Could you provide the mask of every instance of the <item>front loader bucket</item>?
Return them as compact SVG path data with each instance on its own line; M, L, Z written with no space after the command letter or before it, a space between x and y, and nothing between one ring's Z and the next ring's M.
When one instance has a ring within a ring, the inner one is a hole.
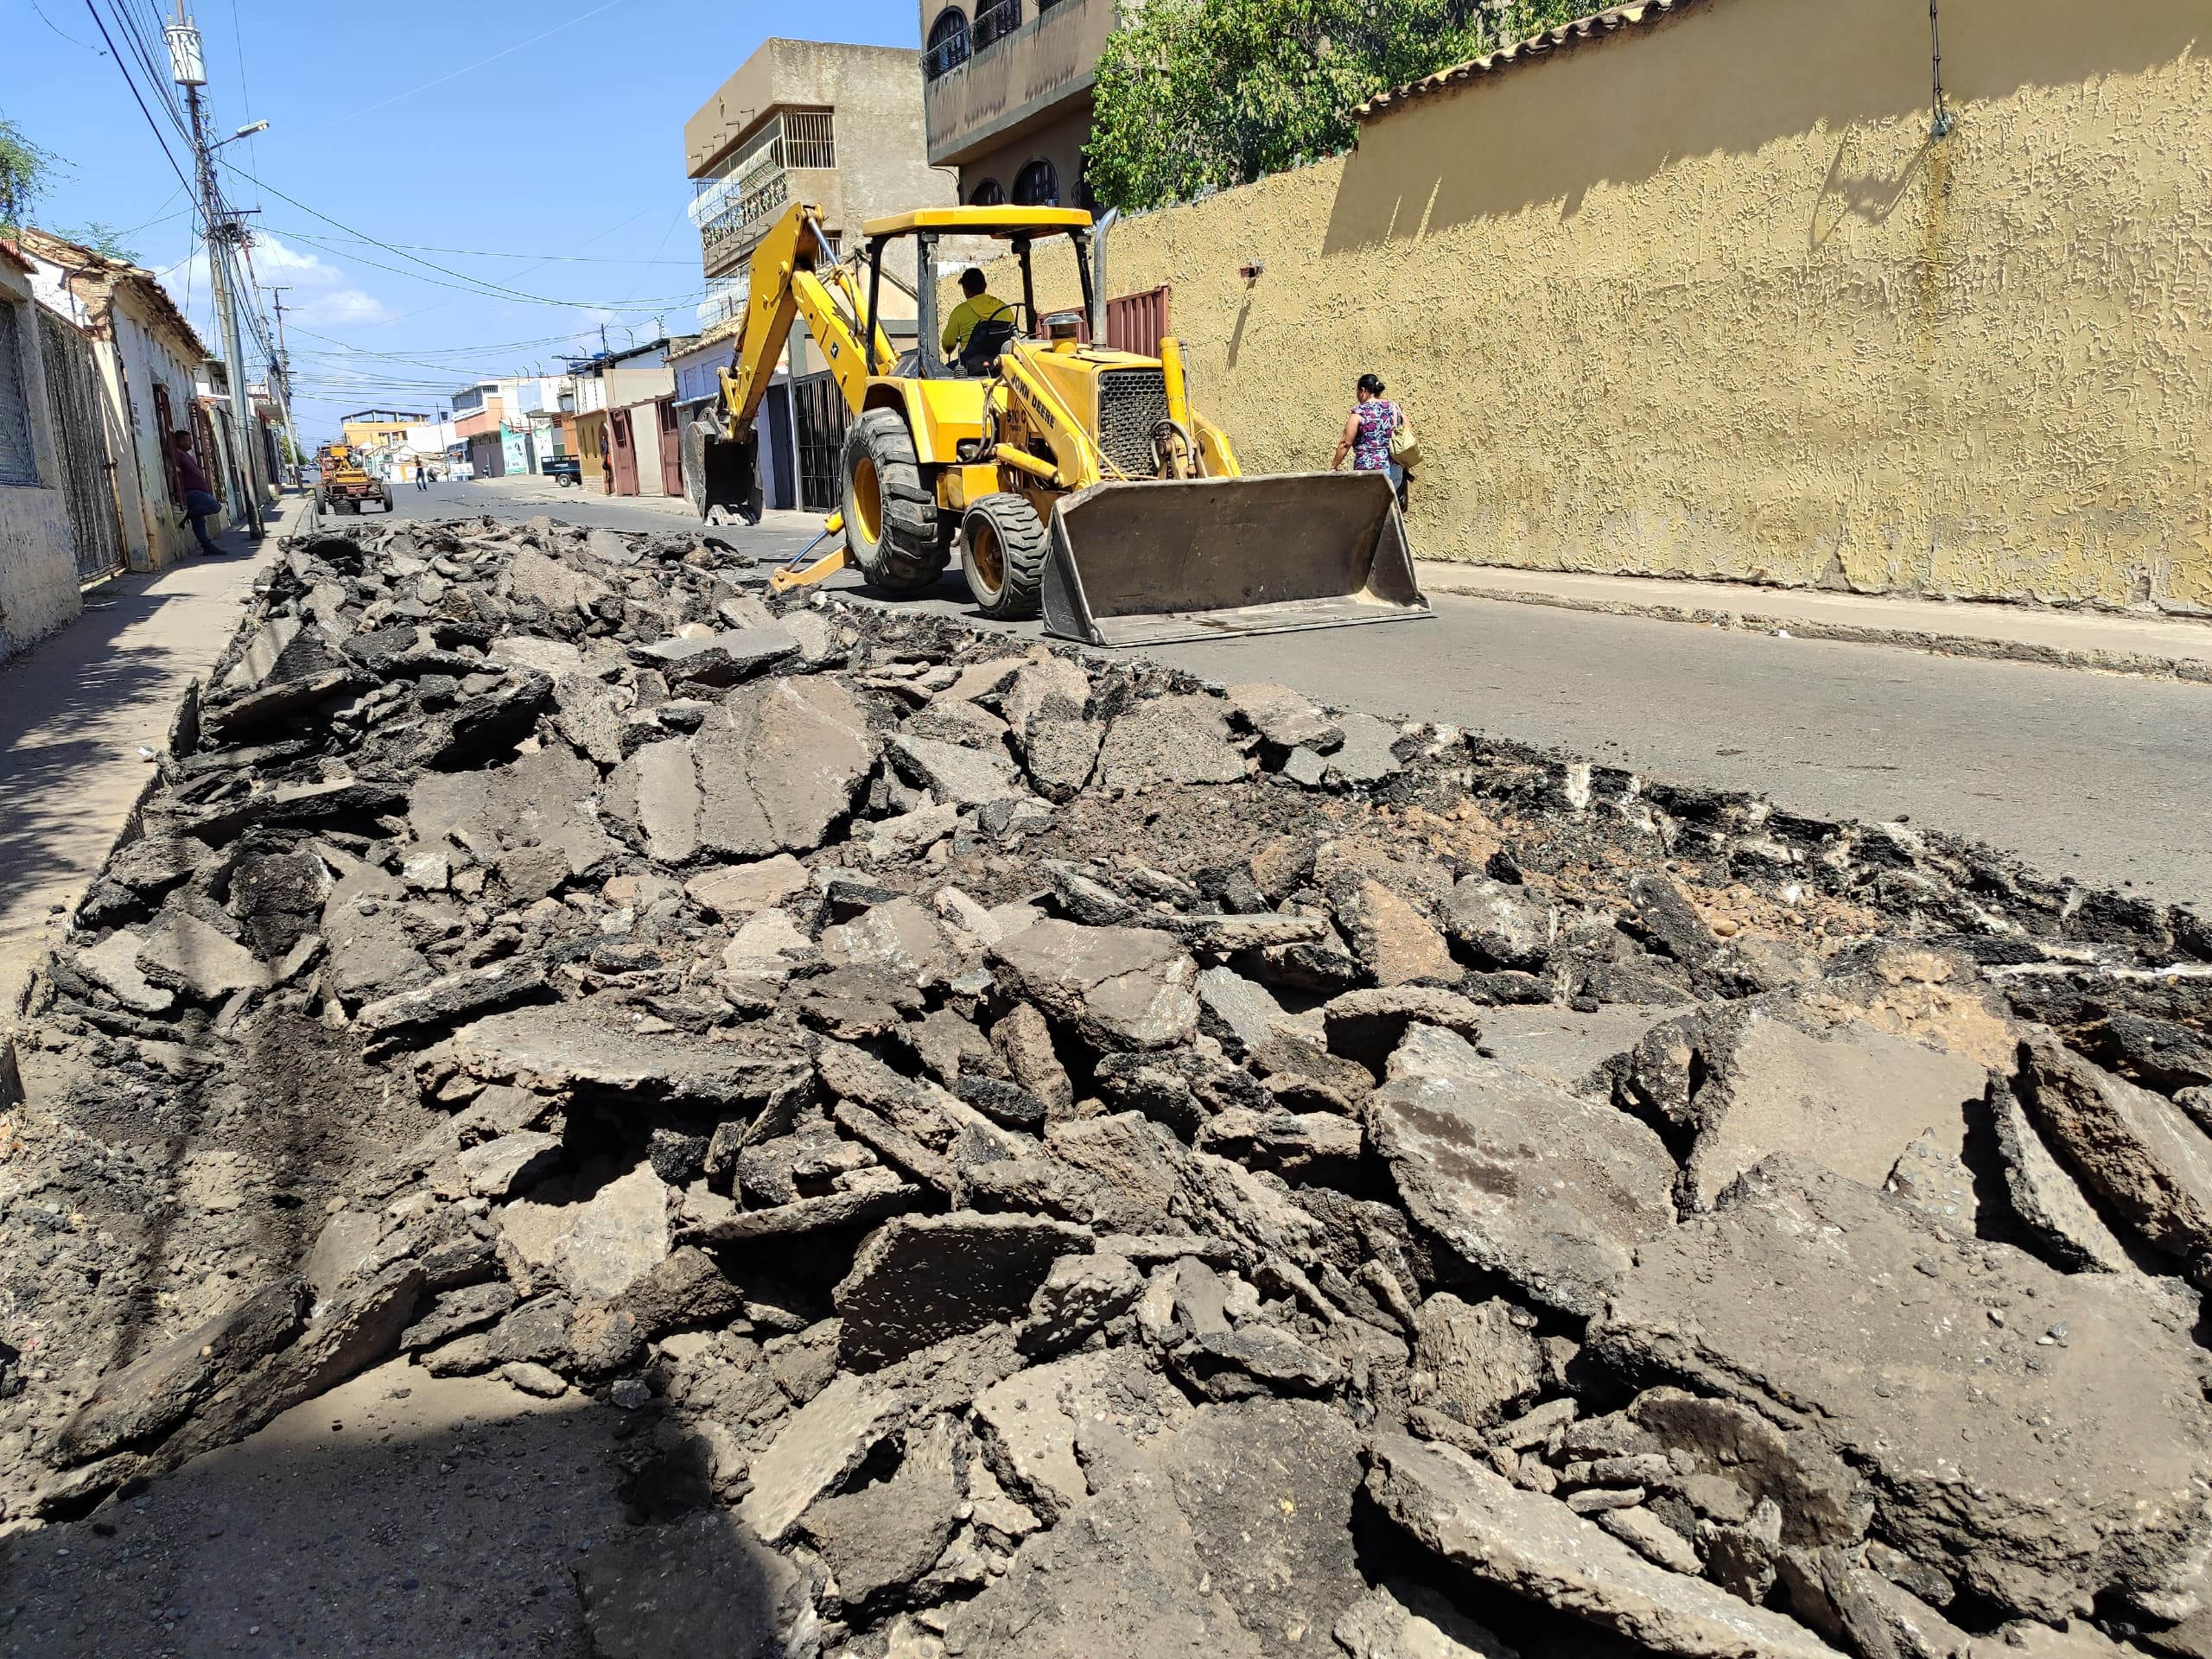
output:
M1096 645L1140 645L1420 618L1431 613L1417 587L1394 491L1381 473L1325 473L1170 481L1113 481L1095 486L1061 500L1053 512L1042 597L1046 633Z

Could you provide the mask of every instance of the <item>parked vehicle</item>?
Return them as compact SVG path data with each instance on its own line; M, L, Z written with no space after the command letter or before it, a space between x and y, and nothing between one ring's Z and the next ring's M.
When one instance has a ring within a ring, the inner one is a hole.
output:
M542 473L564 486L581 486L581 460L579 456L569 454L558 454L545 458L541 467Z
M370 474L364 463L364 459L353 446L340 442L321 445L315 454L318 475L314 502L318 513L333 511L361 513L365 503L374 499L387 514L393 509L390 482Z

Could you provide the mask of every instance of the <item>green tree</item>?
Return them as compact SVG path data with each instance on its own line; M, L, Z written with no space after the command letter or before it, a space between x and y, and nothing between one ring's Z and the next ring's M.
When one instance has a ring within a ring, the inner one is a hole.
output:
M1575 0L1147 0L1109 40L1098 62L1087 179L1103 204L1130 209L1151 207L1293 168L1349 146L1357 136L1350 110L1370 96L1582 14Z
M31 142L16 124L0 116L0 227L16 229L29 219L33 204L58 169L58 157Z
M121 232L102 221L92 220L79 227L64 229L54 232L67 240L105 256L134 264L139 263L137 254L124 242Z

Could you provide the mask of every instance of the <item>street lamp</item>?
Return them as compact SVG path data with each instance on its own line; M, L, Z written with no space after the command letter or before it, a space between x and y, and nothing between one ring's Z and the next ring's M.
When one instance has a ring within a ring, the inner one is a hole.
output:
M268 130L271 123L264 119L238 127L230 137L218 141L207 148L211 150L220 148L229 143Z

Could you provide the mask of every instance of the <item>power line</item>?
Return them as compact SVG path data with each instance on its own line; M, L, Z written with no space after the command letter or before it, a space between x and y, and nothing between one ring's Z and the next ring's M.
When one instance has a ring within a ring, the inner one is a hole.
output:
M134 99L145 118L163 154L188 194L192 187L168 146L168 143L140 92L137 85L124 61L92 0L86 0L86 5L118 67Z
M526 253L444 246L376 242L366 238L321 237L321 242L351 242L412 251L435 252L474 257L537 260L542 263L556 262L590 263L626 265L656 264L687 269L696 262L689 260L631 259L608 257L600 257L567 254ZM316 233L270 226L270 233L315 239Z
M82 49L93 53L96 56L107 55L99 48L77 40L59 29L45 13L36 0L30 0L32 9L50 30L66 41Z
M131 45L139 63L170 122L188 145L195 142L193 132L176 101L173 82L162 65L168 51L161 18L155 15L153 37L149 40L144 22L117 0L108 0L109 10ZM162 41L158 48L152 41Z
M416 355L426 357L477 354L558 344L592 332L588 328L580 328L564 333L506 342L492 342L447 348L417 347ZM405 354L378 352L316 333L294 324L294 332L321 340L350 353L373 358L397 357Z
M235 166L232 169L269 194L367 245L378 247L464 285L463 290L503 298L570 308L602 304L597 301L537 295L468 275L410 253L406 250L339 221ZM626 303L602 308L613 309L649 309L651 302ZM416 275L365 259L363 263L401 275ZM321 239L302 232L292 232L320 246ZM670 296L668 303L684 296Z
M621 0L607 0L588 11L485 58L366 107L324 124L324 129L349 122L468 73L613 9Z

